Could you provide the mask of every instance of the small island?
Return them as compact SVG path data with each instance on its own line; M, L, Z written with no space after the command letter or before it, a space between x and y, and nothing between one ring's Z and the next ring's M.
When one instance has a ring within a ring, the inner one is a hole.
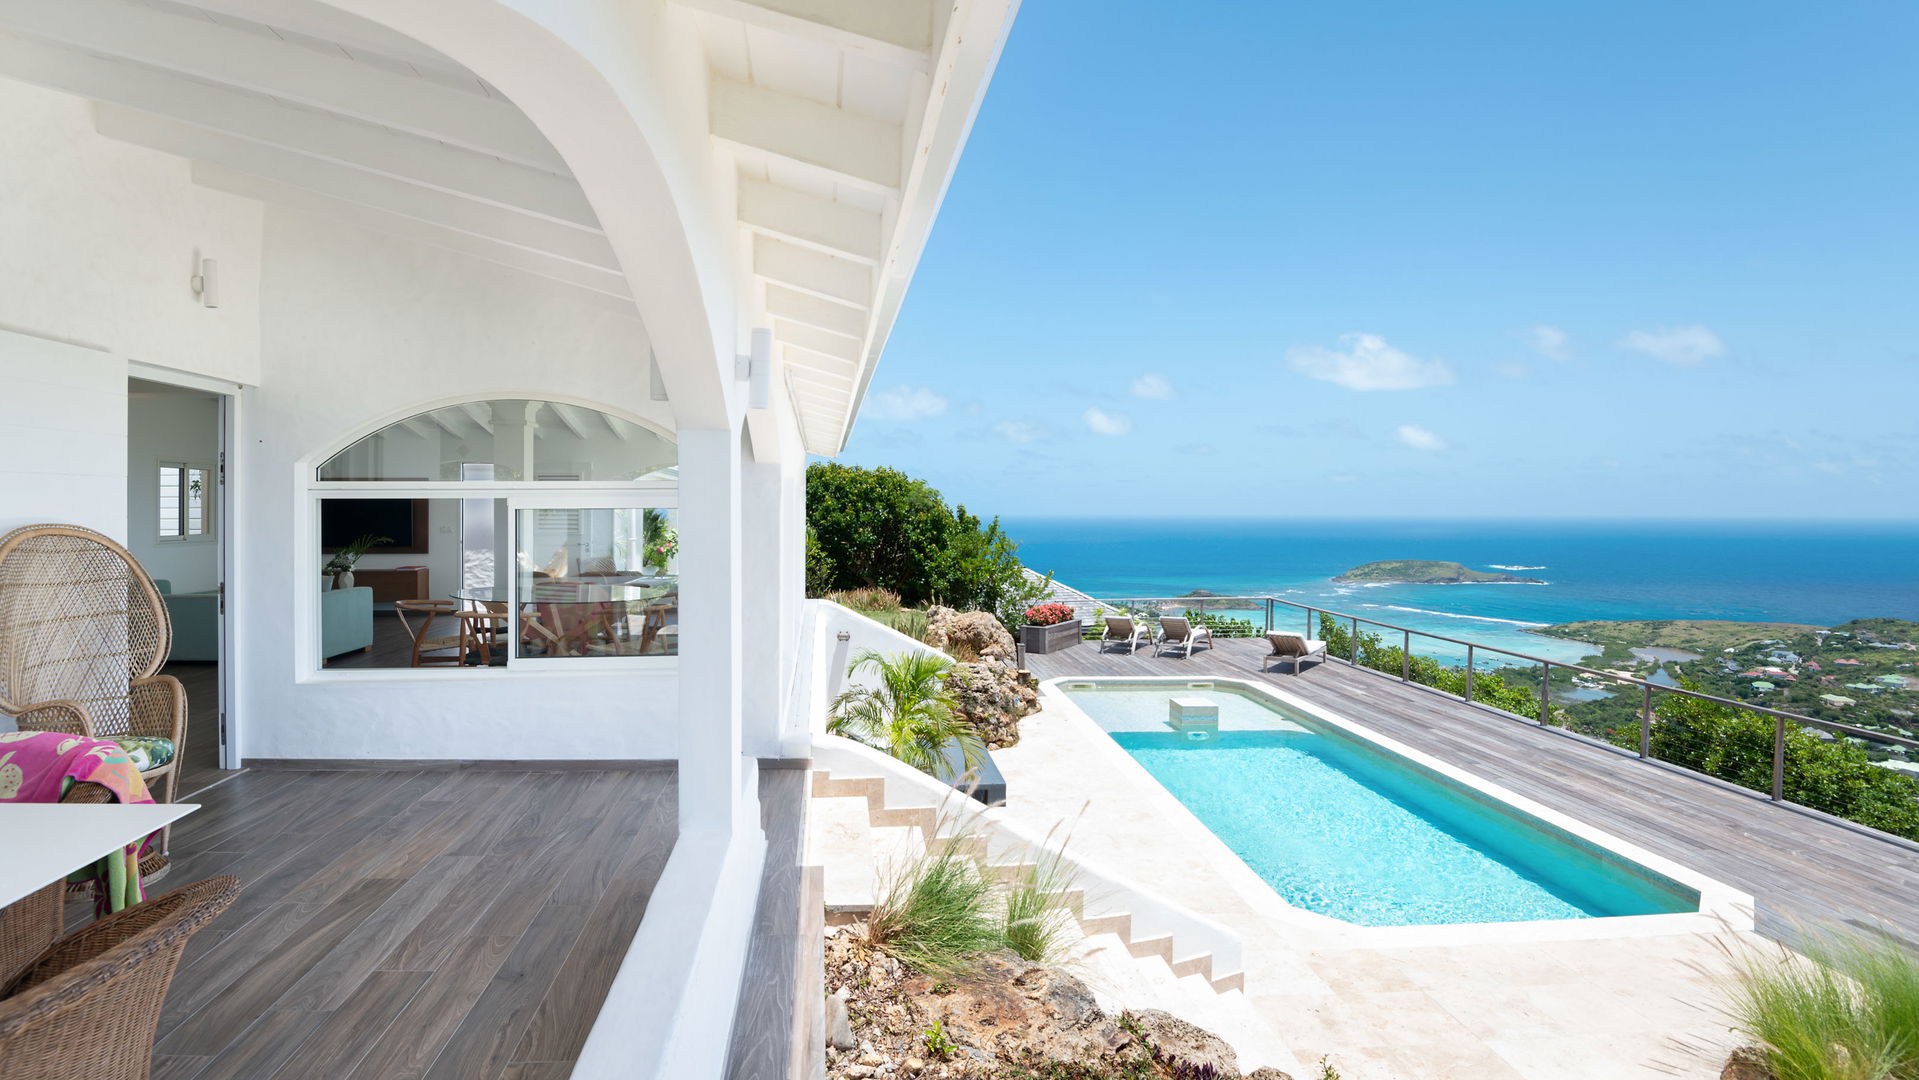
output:
M1473 570L1457 562L1420 560L1388 560L1366 563L1332 579L1336 583L1447 584L1473 583L1546 584L1542 580L1510 574Z

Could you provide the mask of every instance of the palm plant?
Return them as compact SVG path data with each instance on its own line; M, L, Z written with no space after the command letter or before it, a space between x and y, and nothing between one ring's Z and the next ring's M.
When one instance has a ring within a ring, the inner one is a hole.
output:
M847 736L874 746L918 770L932 774L943 761L947 746L958 747L966 770L974 770L985 760L985 746L971 723L955 714L953 697L944 679L953 662L938 654L910 652L886 656L872 650L860 650L847 670L849 677L870 669L875 674L875 685L851 687L836 698L827 730L833 734Z

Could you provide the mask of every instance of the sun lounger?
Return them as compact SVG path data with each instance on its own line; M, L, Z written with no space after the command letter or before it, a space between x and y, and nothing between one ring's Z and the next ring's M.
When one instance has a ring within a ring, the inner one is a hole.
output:
M1108 615L1105 620L1105 631L1100 640L1100 650L1103 651L1108 643L1117 643L1125 645L1129 653L1133 652L1142 644L1150 643L1151 638L1148 629L1130 616Z
M1319 662L1325 662L1327 650L1327 642L1306 638L1302 633L1283 631L1273 631L1265 635L1273 649L1272 653L1262 660L1261 671L1268 670L1278 660L1290 660L1292 674L1297 675L1303 662L1316 656Z
M1204 625L1194 626L1186 617L1165 616L1160 618L1160 631L1155 640L1155 655L1160 655L1168 647L1181 649L1183 657L1190 657L1195 646L1203 643L1207 648L1211 648L1211 633Z

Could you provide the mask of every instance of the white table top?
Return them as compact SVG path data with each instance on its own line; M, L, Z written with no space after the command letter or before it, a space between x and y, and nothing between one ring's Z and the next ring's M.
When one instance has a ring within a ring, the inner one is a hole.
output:
M0 905L10 904L90 863L149 834L199 808L197 804L85 804L29 803L0 805Z

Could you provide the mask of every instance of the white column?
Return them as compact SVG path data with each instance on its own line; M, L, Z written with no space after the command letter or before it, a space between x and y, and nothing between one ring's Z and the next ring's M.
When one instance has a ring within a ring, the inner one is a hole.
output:
M789 675L794 659L793 625L804 584L789 578L787 553L797 538L803 538L802 524L791 516L791 501L786 497L792 481L793 467L780 463L746 463L742 491L745 664L743 674L744 727L748 752L760 757L786 756L783 744Z
M682 429L678 432L680 553L679 824L682 832L716 830L729 833L759 823L745 820L745 782L757 772L746 769L742 754L742 621L741 454L738 430Z

